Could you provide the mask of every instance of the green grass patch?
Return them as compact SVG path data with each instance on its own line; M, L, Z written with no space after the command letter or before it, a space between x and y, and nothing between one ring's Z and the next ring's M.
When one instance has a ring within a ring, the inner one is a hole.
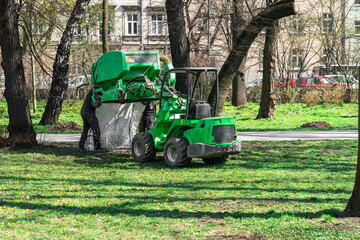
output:
M83 122L80 113L83 101L79 100L73 101L75 100L65 100L63 106L61 113L59 117L59 123L68 122L74 122L82 126ZM54 132L48 130L53 126L42 126L38 125L41 119L46 105L46 101L42 100L37 102L37 112L33 114L33 107L31 104L30 106L32 122L35 130L38 133L81 133L81 130L65 131L58 131ZM7 103L3 98L0 102L0 130L6 131L6 128L8 124L9 118L7 110Z
M30 149L7 148L0 150L0 239L320 239L359 239L360 229L359 218L343 218L339 217L351 195L356 167L357 141L338 141L247 142L243 142L243 149L240 155L234 156L224 165L208 166L196 158L188 168L172 169L168 168L159 154L156 162L142 163L135 162L127 152L87 152L79 151L74 143L43 145Z
M226 103L223 113L223 117L233 117L236 122L238 131L290 131L319 130L321 129L316 129L300 128L300 126L306 123L316 121L323 121L329 123L332 128L322 130L356 130L358 125L358 107L357 103L344 104L340 106L333 105L327 106L325 104L312 107L307 107L304 103L290 104L277 104L277 108L275 112L275 119L265 119L255 120L259 110L259 103L249 102L249 106L244 109L231 106L230 103ZM59 122L75 122L82 126L82 120L80 114L82 104L82 100L72 101L64 101L63 109L59 118ZM55 133L48 130L51 126L40 126L38 125L45 107L46 101L40 101L38 104L38 112L31 114L34 127L37 133ZM7 104L5 100L0 100L0 129L6 129L8 122ZM63 131L58 133L79 133L82 131Z
M249 102L248 107L246 108L237 108L232 106L228 102L224 107L223 116L232 117L235 119L238 131L295 131L318 130L357 130L358 124L358 107L357 103L342 104L341 106L333 105L326 106L325 104L308 107L304 103L288 104L277 104L274 119L263 119L255 120L259 110L259 103ZM302 125L309 122L314 122L316 121L327 122L332 127L327 129L301 128Z

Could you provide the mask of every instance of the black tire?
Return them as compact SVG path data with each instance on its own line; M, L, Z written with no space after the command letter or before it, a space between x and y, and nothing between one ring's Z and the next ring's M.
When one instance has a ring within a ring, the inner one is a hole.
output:
M164 152L164 159L166 164L171 167L183 167L189 165L192 159L187 157L187 148L188 144L187 140L181 137L175 137L168 140L165 145Z
M131 152L134 159L141 162L145 162L150 161L155 159L156 154L156 150L154 146L154 142L151 134L147 132L142 132L140 133L135 135L133 139L132 138L132 143Z
M203 162L208 165L220 164L224 164L227 160L227 156L224 156L220 157L214 157L206 158L202 158Z
M101 97L99 95L95 95L94 97L96 102L94 103L92 100L91 103L94 108L97 108L101 106Z

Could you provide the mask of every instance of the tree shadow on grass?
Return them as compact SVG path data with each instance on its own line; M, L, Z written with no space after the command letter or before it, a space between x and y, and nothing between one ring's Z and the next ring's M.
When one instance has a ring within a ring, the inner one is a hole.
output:
M123 169L145 168L162 169L171 169L165 163L163 157L162 152L157 154L156 158L150 162L138 162L132 158L130 151L91 151L81 150L76 147L78 143L62 143L58 144L40 144L31 148L23 148L15 146L6 149L7 154L21 154L34 153L34 152L47 155L53 155L57 157L70 156L78 158L72 161L76 164L80 164L87 165L91 167L112 167L116 164L116 168ZM48 161L41 159L40 160L34 159L28 159L28 161L43 164L61 164L60 162ZM186 167L197 168L207 168L208 166L201 162L194 162ZM216 168L220 166L211 166ZM119 167L119 163L124 165L120 166Z
M68 215L72 214L95 215L101 214L114 216L121 215L125 215L133 217L143 216L148 217L158 217L176 219L199 218L209 218L218 219L233 218L237 219L242 218L259 218L263 219L276 218L281 218L285 216L289 216L308 219L319 218L325 215L329 215L333 217L341 217L341 212L336 209L328 209L316 212L285 212L277 213L276 211L272 210L265 213L252 213L236 211L237 212L229 211L218 211L214 212L208 211L188 211L175 209L171 210L163 209L135 209L128 206L124 206L124 204L109 204L105 206L79 207L61 205L55 206L48 204L26 203L27 202L10 201L2 200L0 203L1 206L14 207L21 209L50 211Z
M106 151L90 151L82 150L77 148L77 143L62 143L58 144L40 144L34 147L30 148L22 148L15 146L7 148L6 151L7 154L19 154L37 153L47 155L54 155L55 157L72 156L76 158L75 163L83 164L87 164L93 166L101 165L105 165L113 163L125 162L133 160L130 153L125 151L112 151L114 152ZM47 163L54 164L54 161L49 161L47 162L40 159L39 163L45 164ZM38 160L31 159L27 160L35 162Z
M315 170L321 172L353 172L356 166L355 162L345 161L341 158L355 153L355 145L350 141L345 141L333 143L328 141L318 143L314 142L296 141L279 145L275 143L265 144L257 142L246 142L243 146L243 151L239 154L228 157L230 159L225 165L206 165L201 161L195 159L187 168L196 169L228 169L233 171L236 169L250 169L297 170ZM170 169L164 162L162 153L159 153L154 161L150 162L138 162L134 160L129 152L124 152L120 151L116 152L105 151L93 152L79 150L76 143L62 143L60 144L44 144L28 149L13 147L6 149L6 154L19 154L36 153L58 157L74 157L69 161L63 162L54 158L43 158L41 155L32 159L27 159L26 161L42 164L53 164L58 165L79 164L86 165L90 167L125 169ZM181 171L181 169L171 169L173 171ZM315 149L320 144L323 148ZM344 150L344 146L348 148Z
M347 146L354 143L354 141L344 141L340 142L324 141L293 141L285 145L267 144L262 145L258 143L247 142L243 149L238 158L242 160L241 166L245 168L256 169L261 168L284 169L291 169L295 170L308 169L315 169L330 172L341 172L352 171L356 168L356 163L346 163L342 158L347 155L351 155L356 156L356 146ZM342 142L345 145L341 145Z
M319 150L315 149L309 153L309 148L315 148L317 145L312 142L295 141L284 145L266 144L247 142L243 145L243 151L238 155L231 156L229 161L224 165L211 166L206 165L199 161L194 161L190 164L189 168L238 168L257 169L261 168L282 169L296 170L307 169L313 169L331 172L343 172L352 171L355 167L355 163L346 163L340 160L344 151L343 146L329 144L325 142L328 146ZM64 143L62 144L43 144L29 149L25 149L17 147L12 147L5 150L8 154L31 153L37 153L57 156L72 156L76 158L73 162L77 164L85 164L91 167L111 167L116 164L122 164L121 168L131 168L135 167L160 169L169 168L163 161L162 153L158 154L156 160L152 162L140 163L134 160L129 152L111 152L103 151L97 152L81 151L76 148L77 143ZM38 163L46 163L42 158ZM344 142L344 145L349 144L349 142ZM55 163L51 160L49 163Z
M261 186L265 181L263 180L248 181L244 180L240 183L236 182L228 182L224 183L222 179L214 180L203 180L205 181L189 179L179 182L169 179L166 183L150 182L136 182L121 178L110 178L106 174L106 179L102 180L84 179L64 177L65 178L37 178L27 177L5 176L0 176L0 180L6 180L19 181L21 185L25 185L30 181L46 182L53 182L69 186L76 185L83 186L83 189L89 192L98 192L98 186L112 186L118 191L147 191L151 192L161 191L161 189L168 191L181 191L185 192L208 191L219 191L238 192L237 194L233 193L234 197L227 198L222 196L221 199L232 200L234 201L239 199L256 200L274 200L274 198L261 198L257 197L245 198L242 194L247 194L251 192L255 194L265 193L267 196L271 195L282 194L280 195L298 194L299 198L292 198L286 197L280 198L276 198L276 201L285 201L323 203L331 201L342 202L346 202L348 199L340 198L331 198L317 197L316 190L324 194L334 195L335 194L345 194L350 195L352 191L339 187L340 188L329 187L321 189L303 188L295 188L285 187L277 188L268 186L275 186L279 179L270 180L266 180L267 186ZM16 191L16 188L7 187L3 192L8 191L6 192ZM313 197L305 198L300 197L304 194L313 194ZM250 184L258 184L259 186L247 186ZM64 190L68 196L70 191L71 190ZM47 193L52 192L52 190L46 190ZM46 197L46 195L42 195L42 199ZM209 198L209 200L213 200L216 198ZM118 196L120 198L127 196ZM313 180L311 183L315 183ZM323 183L319 181L318 183Z

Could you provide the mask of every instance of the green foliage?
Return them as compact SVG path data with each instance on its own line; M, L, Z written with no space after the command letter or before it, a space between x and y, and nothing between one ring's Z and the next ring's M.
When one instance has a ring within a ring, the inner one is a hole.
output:
M324 93L323 98L323 100L326 105L332 105L330 104L339 105L343 104L344 95L345 93L345 89L343 88L338 88L330 90Z
M307 98L311 98L314 95L318 95L320 98L316 104L322 101L327 101L324 99L324 95L328 94L330 100L332 94L335 94L336 99L336 103L330 102L330 104L338 104L337 100L344 101L346 100L345 89L350 95L349 102L357 102L358 98L358 93L357 89L343 88L299 88L295 89L294 87L290 87L286 88L282 86L275 88L276 103L307 103L303 96L310 92L316 91L318 93L312 93L308 94ZM253 102L260 101L261 97L261 88L254 86L256 87L248 88L246 91L248 101Z
M134 161L129 153L119 152L84 152L77 150L76 144L45 145L30 149L0 149L1 176L0 181L0 239L260 239L358 239L360 232L359 221L351 218L339 218L341 212L345 207L352 191L356 165L357 141L294 141L290 142L244 142L241 154L231 157L225 165L207 166L200 160L195 159L189 168L169 169L159 155L157 162L139 163Z
M81 126L82 126L82 119L80 115L81 105L82 107L82 101L80 100L75 101L71 100L65 100L63 106L62 111L59 118L59 123L64 122L75 122ZM34 128L37 133L59 133L57 132L52 132L48 130L51 126L39 126L38 124L41 119L43 113L45 108L46 103L45 99L37 103L37 113L34 114L31 109L31 113L32 121ZM0 109L6 109L6 111L0 111L0 129L5 130L8 124L9 118L7 111L7 106L6 102L3 98L0 102ZM79 133L82 131L69 131L66 133Z
M315 91L309 91L304 94L303 99L304 102L308 107L312 107L320 103L321 99L320 94L318 91L314 90Z
M281 102L282 103L292 103L296 100L294 99L298 99L300 95L300 91L294 88L295 87L290 87L284 88L286 87L282 86L278 88L275 88L275 93L277 97L277 101Z

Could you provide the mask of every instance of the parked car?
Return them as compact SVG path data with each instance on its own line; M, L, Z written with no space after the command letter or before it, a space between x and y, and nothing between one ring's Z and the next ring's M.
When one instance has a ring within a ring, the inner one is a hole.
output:
M246 89L251 88L260 84L261 84L262 80L263 79L257 79L253 81L246 84Z
M5 87L5 77L6 76L2 75L0 77L0 87Z
M301 88L312 88L316 87L321 88L332 88L330 87L336 88L341 87L345 87L345 85L339 83L333 79L329 77L321 76L312 76L310 77L305 77L299 80L298 83L298 87Z
M275 80L275 88L280 87L284 85L285 86L290 86L290 87L295 85L296 83L296 79L290 78L279 78Z
M88 84L91 77L92 76L87 76L81 75L83 76L78 76L74 78L69 82L68 87L71 88L76 88L81 86L84 85Z
M357 79L353 78L350 82L350 87L354 89L358 89L359 87L359 81Z
M352 75L346 75L348 76L340 75L326 75L326 77L329 77L341 84L344 85L350 84L349 85L350 88L358 89L359 85L359 81Z
M274 84L275 88L278 88L282 86L294 86L296 84L296 80L291 78L280 78L276 79ZM260 78L260 83L259 83L254 86L260 87L261 89L262 85L261 80Z

